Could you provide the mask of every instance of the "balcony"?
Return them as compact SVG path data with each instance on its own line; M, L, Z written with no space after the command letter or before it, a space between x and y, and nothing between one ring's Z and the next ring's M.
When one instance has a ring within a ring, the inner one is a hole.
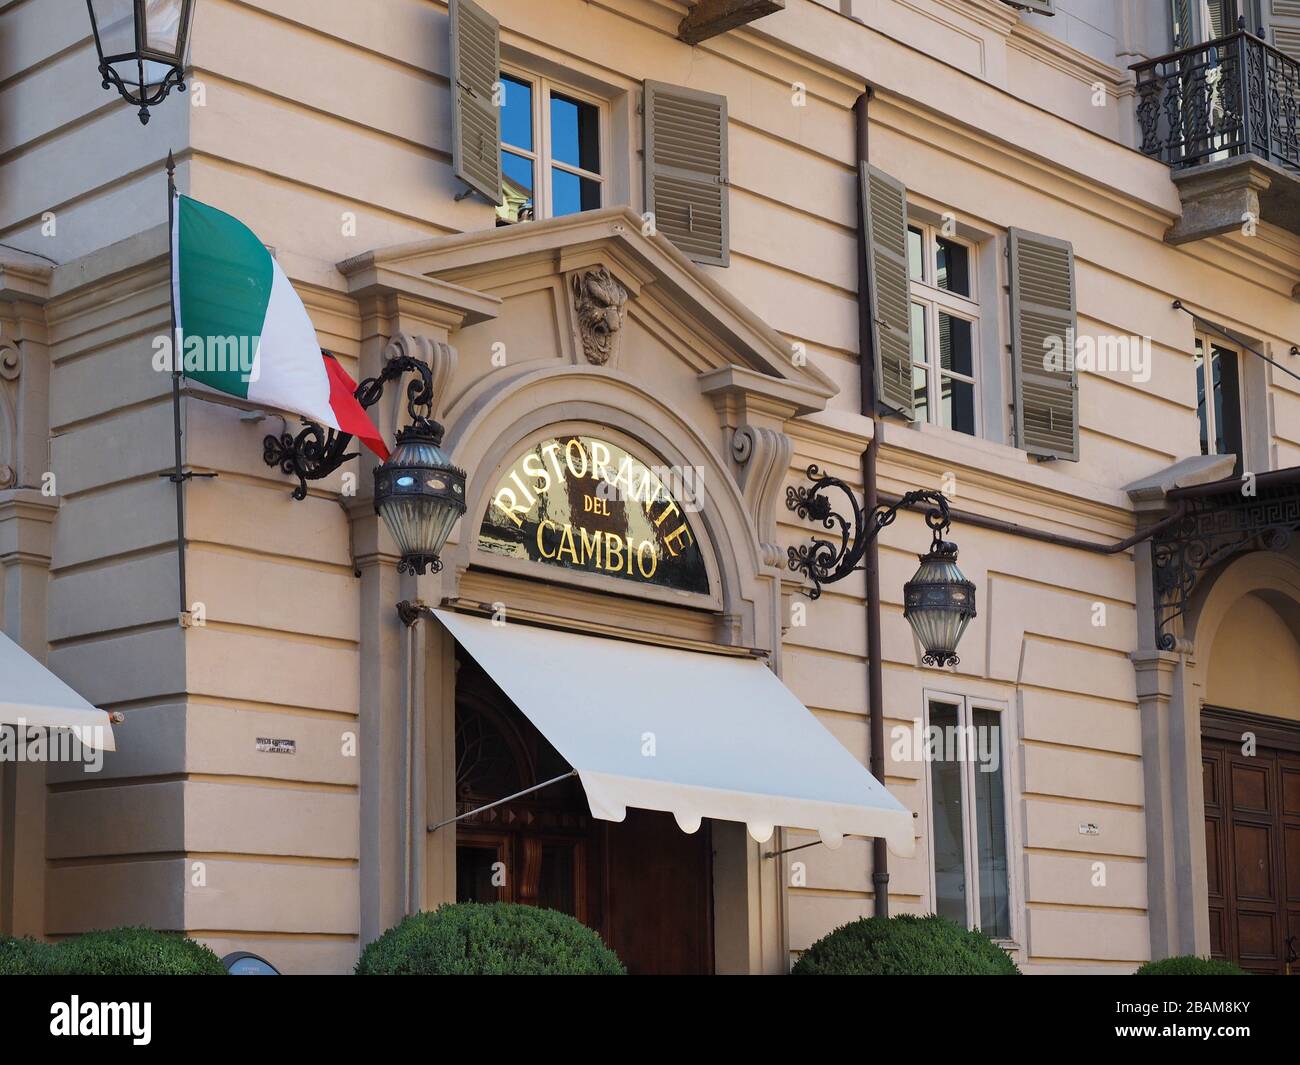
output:
M1165 236L1173 244L1235 231L1248 231L1253 220L1263 220L1300 235L1300 63L1243 29L1219 39L1135 65L1141 151L1170 165L1183 205L1183 215Z

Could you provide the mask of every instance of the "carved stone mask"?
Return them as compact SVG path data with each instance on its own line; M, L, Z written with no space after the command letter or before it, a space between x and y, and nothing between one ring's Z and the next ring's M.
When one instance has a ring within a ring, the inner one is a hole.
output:
M625 289L604 266L573 276L572 283L579 332L585 357L591 364L602 365L608 362L616 350L618 337L624 322L628 295Z

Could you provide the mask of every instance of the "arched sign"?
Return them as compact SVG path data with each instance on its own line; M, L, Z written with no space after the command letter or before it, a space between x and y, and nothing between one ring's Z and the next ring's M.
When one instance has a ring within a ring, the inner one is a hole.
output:
M648 464L612 442L583 435L545 438L518 457L506 471L494 491L480 529L479 548L489 553L678 590L708 594L709 584L703 556L688 517L692 493L698 488L698 472Z

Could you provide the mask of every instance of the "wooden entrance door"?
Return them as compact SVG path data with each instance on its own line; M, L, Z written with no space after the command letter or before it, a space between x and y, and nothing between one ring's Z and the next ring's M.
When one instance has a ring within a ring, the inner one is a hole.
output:
M1255 973L1280 974L1300 970L1295 954L1300 944L1300 725L1240 712L1207 708L1202 716L1202 744L1211 952ZM1253 735L1253 754L1245 746Z
M625 962L631 975L697 975L713 973L712 883L711 878L712 858L711 829L707 821L694 834L683 833L672 814L629 808L625 822L607 825L604 842L606 865L606 940Z
M464 819L456 824L457 901L525 903L565 911L599 932L633 974L710 973L713 968L711 832L707 823L691 836L681 831L671 814L632 809L623 823L595 822L581 787L576 777ZM465 814L568 771L568 764L468 655L462 656L457 676L457 813Z

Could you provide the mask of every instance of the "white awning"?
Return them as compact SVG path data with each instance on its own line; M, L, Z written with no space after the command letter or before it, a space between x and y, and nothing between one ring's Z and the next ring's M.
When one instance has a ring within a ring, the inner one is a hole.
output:
M434 614L579 774L593 817L622 822L629 807L672 812L685 832L695 832L704 817L743 822L757 841L765 842L777 825L816 831L828 846L837 847L845 834L884 837L893 852L908 857L914 850L913 816L832 736L766 666L754 659L652 646L519 624L497 625L486 619L437 609Z
M7 636L0 632L0 725L74 729L84 745L114 751L115 745L108 713L93 706Z

